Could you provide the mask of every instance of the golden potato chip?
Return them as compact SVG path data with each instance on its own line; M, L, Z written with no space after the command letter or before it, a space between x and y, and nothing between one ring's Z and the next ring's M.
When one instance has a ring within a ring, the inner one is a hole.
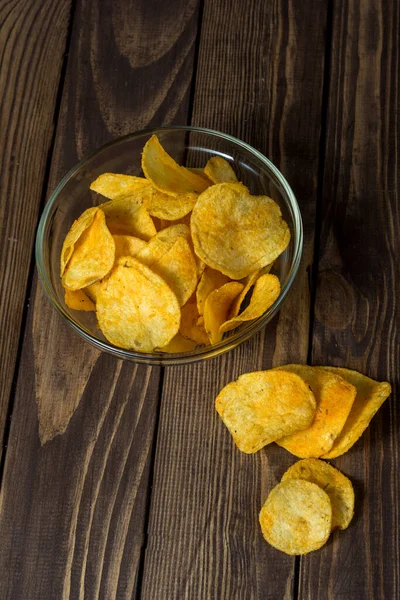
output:
M273 264L271 263L263 268L251 273L245 278L241 282L245 286L241 293L235 300L231 308L229 315L229 319L232 319L238 315L240 311L241 306L246 296L251 288L262 275L268 274Z
M218 343L222 338L222 334L220 330L221 325L226 321L229 311L234 300L242 290L244 286L240 283L235 281L231 281L216 289L207 296L204 305L204 326L212 344Z
M207 298L212 291L221 287L230 281L228 277L220 272L210 268L211 267L205 267L200 280L199 281L196 291L196 298L199 315L202 315L204 312L204 305Z
M350 480L334 467L327 463L318 459L311 458L298 461L288 469L282 478L282 482L291 479L303 479L311 482L317 485L327 493L330 499L332 508L332 529L338 528L343 530L348 527L354 514L354 492L352 484Z
M302 555L321 548L328 539L331 531L332 511L331 504L328 494L317 485L302 479L288 479L272 489L259 515L259 520L264 538L270 545L283 552L290 555Z
M188 170L194 173L200 177L202 177L207 185L208 186L212 185L213 183L207 176L204 171L203 168L188 168Z
M199 316L196 303L190 304L189 303L181 308L181 319L179 333L186 339L192 340L201 345L209 345L209 339L203 326L198 323Z
M74 290L65 289L65 304L70 308L74 310L87 311L95 311L95 305L85 292L82 290Z
M97 296L101 283L101 281L99 280L90 285L83 288L83 290L91 300L95 303L97 302Z
M115 244L115 260L122 256L136 256L147 246L147 242L142 239L129 235L117 234L113 236Z
M251 196L246 188L240 183L223 183L212 186L200 195L193 209L191 217L191 231L196 254L209 266L220 271L232 279L241 279L272 262L284 251L290 241L290 231L281 214L280 208L272 199L265 196Z
M112 234L119 234L132 235L147 241L157 233L155 226L143 203L139 194L134 196L130 196L118 198L102 204L100 206L106 217L107 226Z
M139 191L150 185L147 179L140 177L110 173L105 173L101 175L91 184L90 189L112 200L118 198L135 195Z
M146 144L143 150L142 157L142 169L147 179L161 192L175 196L179 194L196 193L201 193L209 186L204 178L184 167L177 164L173 158L166 152L155 135L153 135Z
M184 338L179 332L166 346L157 349L158 351L167 353L171 354L189 352L193 350L197 345L195 341Z
M343 378L357 389L356 397L344 426L334 443L330 451L325 453L322 458L330 459L340 456L349 450L360 437L368 426L371 420L382 404L388 398L391 393L391 387L389 383L385 382L378 382L358 372L343 368L323 367L328 371Z
M177 298L165 281L150 269L132 257L128 256L118 259L109 277L102 282L98 295L96 307L98 322L105 337L113 344L122 348L131 349L142 352L152 352L154 348L166 346L178 332L180 319L180 310Z
M215 156L208 160L207 164L204 169L205 174L214 184L223 183L233 183L238 181L235 173L227 160L219 156Z
M248 453L253 453L270 443L296 431L307 428L311 423L315 415L316 401L313 393L302 379L297 374L281 371L260 371L241 375L236 381L230 383L223 388L216 399L216 409L230 432L238 448L242 451Z
M256 319L262 315L269 309L278 297L281 289L279 279L275 275L267 274L262 276L256 281L253 293L251 297L249 306L241 313L237 316L224 322L220 327L219 331L221 334L231 330L238 326L242 323L251 320Z
M142 195L144 204L149 214L154 217L171 221L175 221L184 217L190 213L198 198L198 194L194 193L179 194L174 196L163 193L150 185L144 191Z
M303 379L313 390L317 403L317 409L314 421L308 428L277 441L278 444L299 458L320 457L331 449L336 439L342 430L354 402L356 394L355 387L338 375L330 372L320 367L312 367L305 365L285 365L275 370L295 373Z
M73 253L65 269L62 281L63 286L71 290L77 290L85 287L106 276L111 269L114 262L115 254L115 243L111 234L107 227L104 214L101 210L98 210L92 223L81 235L75 245Z
M86 229L92 224L99 209L96 207L92 207L83 212L77 220L75 220L65 238L61 252L60 263L60 277L62 277L68 262L72 255L77 241Z

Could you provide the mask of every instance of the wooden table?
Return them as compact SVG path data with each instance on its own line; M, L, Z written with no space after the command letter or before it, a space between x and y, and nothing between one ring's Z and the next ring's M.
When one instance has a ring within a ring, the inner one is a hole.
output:
M399 0L359 0L167 0L5 0L0 3L0 191L0 432L2 437L0 555L0 596L2 600L114 599L172 600L225 599L396 600L400 598L399 377L400 345L399 296L400 215L398 197L399 149ZM202 125L235 135L262 151L283 171L297 195L305 224L305 248L296 284L278 317L265 331L227 355L201 364L166 369L137 366L97 352L63 324L40 290L33 259L34 236L44 202L62 176L78 161L100 145L130 131L168 123ZM301 558L290 558L264 543L256 520L260 506L295 457L274 445L250 457L237 451L214 409L212 400L223 385L244 372L290 362L344 365L392 383L394 391L359 442L334 464L352 479L356 493L356 514L349 531L334 534L323 549Z

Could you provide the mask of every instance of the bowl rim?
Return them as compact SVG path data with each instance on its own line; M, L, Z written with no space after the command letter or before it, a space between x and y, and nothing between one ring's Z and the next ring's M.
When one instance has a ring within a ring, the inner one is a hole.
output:
M296 198L287 180L275 165L264 155L252 146L233 136L216 130L194 126L172 125L145 129L119 137L101 146L74 165L60 181L51 194L43 210L37 230L35 245L35 256L39 278L46 295L50 302L57 311L75 331L99 350L110 353L119 358L133 361L140 364L165 366L187 364L218 356L236 347L250 338L263 328L278 312L292 285L299 267L303 248L303 225L299 206ZM129 140L146 135L150 135L169 131L181 131L202 133L213 136L236 145L249 152L260 160L276 178L288 198L288 206L293 222L293 256L288 275L278 298L268 310L256 320L250 322L238 332L212 346L202 347L194 351L170 354L160 352L146 353L141 353L116 347L109 343L99 339L73 319L60 304L53 291L53 287L47 275L43 258L43 248L44 236L52 208L59 194L76 173L87 163L107 149Z

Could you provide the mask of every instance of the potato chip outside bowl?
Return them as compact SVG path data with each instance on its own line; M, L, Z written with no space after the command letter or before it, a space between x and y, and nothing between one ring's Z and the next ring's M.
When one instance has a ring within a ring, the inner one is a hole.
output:
M260 331L278 312L292 285L300 263L303 243L303 227L299 208L292 190L280 171L261 153L247 144L226 134L202 128L172 126L138 132L118 139L102 147L93 154L80 162L62 179L52 194L42 214L36 237L36 261L39 275L44 291L55 308L75 331L100 350L108 352L120 358L151 365L164 365L185 364L217 356L234 348ZM60 254L64 239L74 221L86 209L98 205L105 200L89 189L92 182L100 175L108 172L141 176L141 156L144 145L154 133L166 150L179 164L192 168L203 168L211 157L219 156L228 161L240 181L246 185L252 195L267 195L277 202L290 229L291 237L289 245L274 263L271 272L280 277L281 293L269 309L259 318L226 333L221 341L212 346L199 346L187 352L169 354L161 352L141 353L116 347L105 339L98 326L95 313L76 311L66 307L60 276Z

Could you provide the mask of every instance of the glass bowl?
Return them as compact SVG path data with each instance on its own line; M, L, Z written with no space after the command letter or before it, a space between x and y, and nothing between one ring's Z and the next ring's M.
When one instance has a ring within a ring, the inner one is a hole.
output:
M44 210L39 224L36 241L36 259L39 276L45 292L52 304L72 328L80 335L99 349L110 353L120 358L151 365L183 364L217 356L234 348L255 334L271 320L280 308L294 280L300 262L303 240L302 220L296 199L288 183L276 167L262 154L247 144L226 134L197 127L167 127L143 131L123 137L102 147L89 157L77 164L61 181L52 194ZM141 175L141 153L146 141L155 133L164 147L179 163L191 167L203 167L211 156L219 155L229 161L239 178L249 189L252 194L271 196L279 205L291 231L291 239L288 247L275 262L272 271L279 277L281 284L281 294L274 304L257 320L243 324L238 328L226 334L221 342L213 346L196 348L190 352L171 354L159 352L143 353L121 349L109 343L98 328L95 313L75 311L68 308L64 301L64 293L59 274L59 261L63 241L74 220L87 208L101 203L105 200L89 190L91 182L103 173L110 172Z

